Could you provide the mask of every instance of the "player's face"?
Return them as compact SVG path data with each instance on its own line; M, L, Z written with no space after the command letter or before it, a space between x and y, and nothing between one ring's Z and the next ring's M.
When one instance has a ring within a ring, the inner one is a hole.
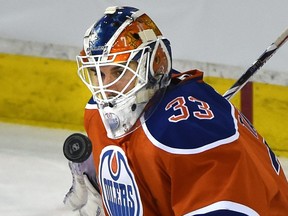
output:
M133 79L134 75L129 69L125 68L126 62L120 64L124 66L111 65L107 66L101 66L100 68L100 72L101 76L99 79L99 74L96 73L96 71L90 68L90 71L89 71L92 83L97 86L101 85L102 83L102 86L108 86L104 89L106 90L112 90L110 91L112 92L106 91L106 95L109 99L110 98L117 95L116 94L115 92L121 92L125 94L126 93L130 91L135 85L135 80L131 82L131 79ZM130 62L128 66L131 70L135 71L137 68L137 62Z

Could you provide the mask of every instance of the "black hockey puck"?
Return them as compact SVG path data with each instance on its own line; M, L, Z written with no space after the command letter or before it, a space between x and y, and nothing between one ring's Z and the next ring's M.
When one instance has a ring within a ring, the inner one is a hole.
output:
M92 151L92 144L89 138L83 134L79 133L75 133L66 138L65 142L64 140L63 150L64 156L69 160L73 162L80 163L86 160L90 155Z

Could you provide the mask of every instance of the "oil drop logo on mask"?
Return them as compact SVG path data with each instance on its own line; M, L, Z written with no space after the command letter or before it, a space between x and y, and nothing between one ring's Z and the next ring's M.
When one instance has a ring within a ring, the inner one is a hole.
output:
M116 130L118 127L119 129L120 123L119 117L116 114L112 113L105 113L105 118L106 118L109 125L112 131Z

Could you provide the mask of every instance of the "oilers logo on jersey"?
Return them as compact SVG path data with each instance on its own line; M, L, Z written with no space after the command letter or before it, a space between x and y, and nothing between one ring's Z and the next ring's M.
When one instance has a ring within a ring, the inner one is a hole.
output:
M101 153L100 158L99 171L99 175L98 175L101 188L102 188L102 195L104 204L107 210L110 215L125 216L139 216L143 214L143 210L139 192L138 187L135 180L134 175L129 166L126 156L124 152L120 147L111 145L104 148Z

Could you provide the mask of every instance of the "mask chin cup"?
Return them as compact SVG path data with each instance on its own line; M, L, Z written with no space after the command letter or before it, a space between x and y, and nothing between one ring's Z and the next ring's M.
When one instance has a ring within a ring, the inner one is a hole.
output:
M105 106L104 108L100 108L99 111L106 130L107 132L107 136L112 139L115 139L120 138L130 133L136 129L135 124L137 120L143 111L146 104L146 102L140 103L135 104L135 96L133 96L113 106Z
M107 137L113 139L117 139L127 135L131 133L137 129L153 114L157 107L157 105L161 101L166 90L166 88L161 88L156 93L152 94L151 92L147 91L145 95L140 97L133 96L113 106L108 106L99 107L99 112L105 127L107 133ZM143 117L140 122L139 119L142 115Z

